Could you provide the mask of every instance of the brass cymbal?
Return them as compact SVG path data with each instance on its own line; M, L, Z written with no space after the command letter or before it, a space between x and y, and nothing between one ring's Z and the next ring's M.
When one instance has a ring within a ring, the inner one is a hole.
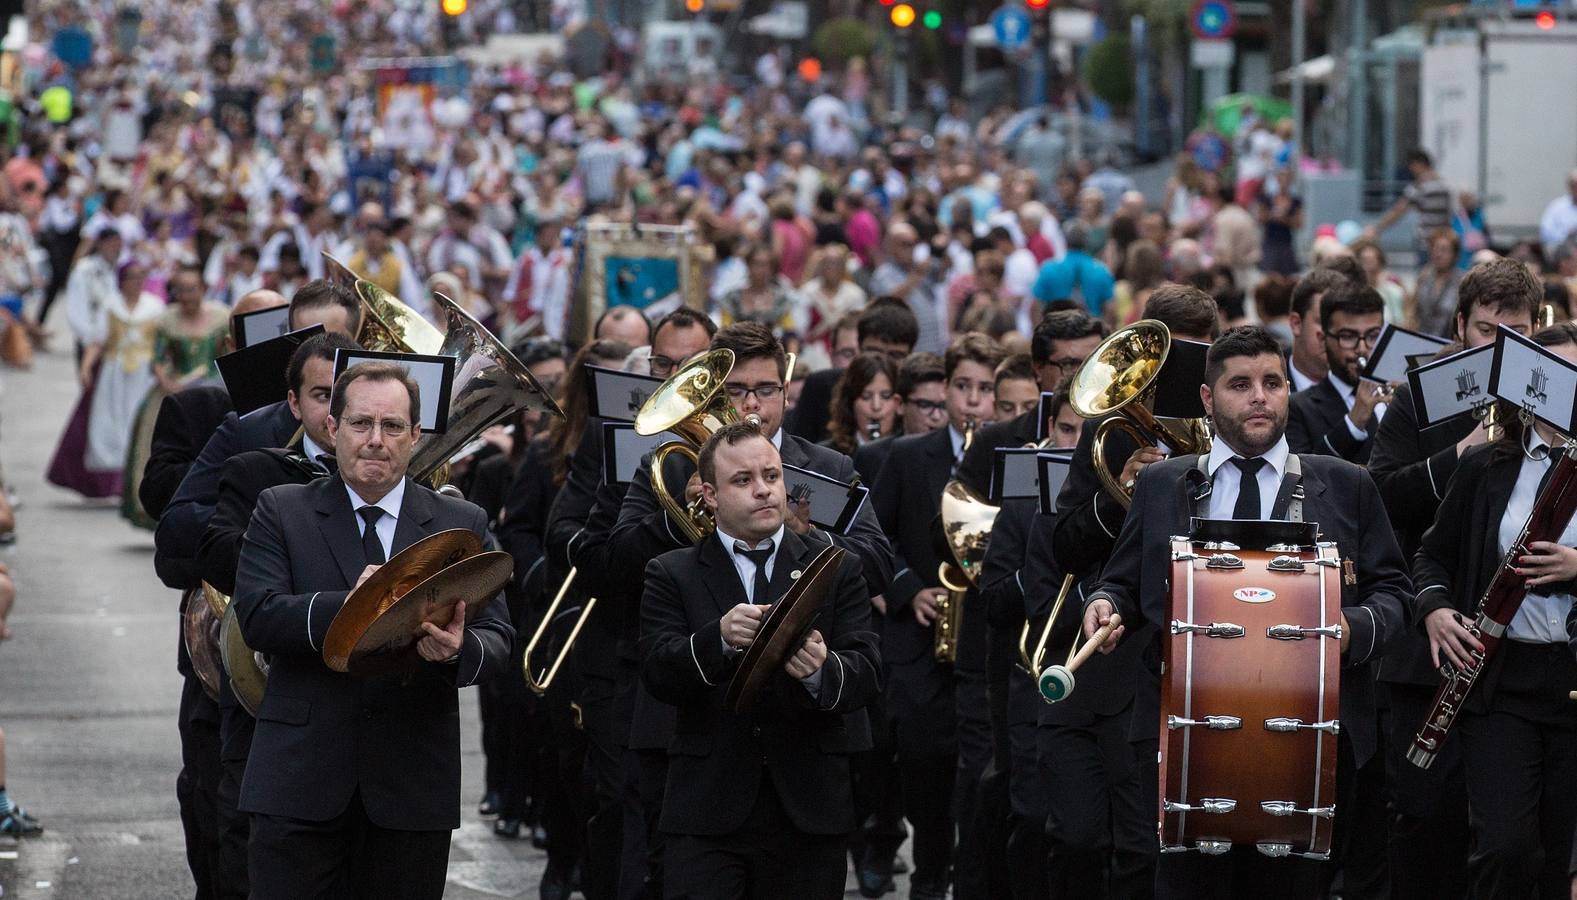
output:
M221 592L206 581L201 581L201 593L213 612L215 619L222 618L230 602L231 598Z
M360 587L352 591L335 617L324 640L322 653L325 663L334 671L347 672L353 649L370 626L404 594L441 570L481 551L481 540L470 529L458 528L438 532L411 544L377 569Z
M794 584L766 613L759 631L738 665L726 691L725 705L738 715L748 712L758 694L774 671L780 671L784 661L796 651L810 630L828 592L833 588L835 575L846 551L829 545L818 553L799 575Z
M466 601L466 618L469 622L511 578L514 560L507 552L491 551L466 558L437 572L414 588L404 593L368 625L357 641L349 656L348 671L359 676L410 668L420 660L415 645L427 634L421 625L429 622L441 628L451 624L457 602Z
M193 669L205 693L216 702L219 698L220 680L224 677L219 648L220 617L196 590L189 590L183 597L183 639Z
M246 645L241 633L236 607L232 603L223 616L220 648L225 671L229 678L231 687L241 705L255 717L263 698L267 683L267 670L260 664L256 653Z

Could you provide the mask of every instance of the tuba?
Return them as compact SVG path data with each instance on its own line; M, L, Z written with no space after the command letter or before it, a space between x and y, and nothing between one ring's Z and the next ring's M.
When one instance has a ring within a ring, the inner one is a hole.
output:
M1161 419L1152 412L1158 377L1172 345L1168 328L1162 322L1146 319L1118 331L1106 338L1079 368L1069 386L1070 404L1081 417L1091 419L1118 413L1098 424L1091 452L1094 469L1105 490L1126 508L1131 501L1132 486L1120 485L1105 463L1105 440L1113 429L1129 434L1140 446L1152 446L1163 440L1174 453L1199 453L1209 449L1210 437L1202 419Z
M699 449L714 432L726 425L741 421L741 417L733 407L724 388L725 381L734 366L734 353L727 349L717 349L695 357L655 390L639 410L635 419L635 431L646 437L671 431L683 439L663 443L653 453L649 468L653 492L660 504L693 543L713 532L715 525L711 515L699 501L686 505L672 497L663 478L663 466L668 456L678 453L698 465Z
M326 279L352 289L360 300L361 320L355 341L366 350L434 355L440 354L446 336L419 313L383 289L362 278L332 255L323 253Z
M947 482L940 500L940 518L943 537L951 557L938 565L938 579L947 592L939 604L934 636L934 656L940 662L954 662L962 622L964 597L970 588L978 586L981 566L988 546L992 527L1001 508L987 502L961 481L954 479ZM974 426L972 422L966 426L965 449L973 442Z

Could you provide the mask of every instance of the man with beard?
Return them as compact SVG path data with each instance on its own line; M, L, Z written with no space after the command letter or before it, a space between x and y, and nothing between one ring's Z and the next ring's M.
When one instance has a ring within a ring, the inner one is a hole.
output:
M1320 310L1329 370L1326 379L1292 397L1286 435L1294 453L1334 455L1361 465L1367 463L1374 443L1370 440L1382 421L1391 392L1390 386L1359 380L1363 360L1372 354L1384 324L1384 301L1373 288L1349 282L1332 287L1322 298Z
M1120 611L1125 621L1101 649L1104 654L1119 649L1125 632L1149 633L1160 643L1159 624L1170 620L1171 535L1189 533L1191 517L1267 520L1287 518L1282 487L1292 458L1285 435L1289 397L1288 379L1278 342L1262 328L1248 327L1228 331L1209 351L1201 399L1217 430L1207 454L1179 456L1147 467L1138 477L1131 508L1105 571L1084 610L1082 625L1086 640ZM1411 600L1411 585L1377 490L1365 470L1344 461L1321 456L1298 456L1303 489L1302 521L1318 523L1322 540L1332 541L1352 564L1356 583L1342 585L1341 648L1343 672L1357 672L1394 645L1405 626L1404 611ZM1247 846L1221 856L1167 855L1162 877L1171 896L1315 896L1320 876L1318 863L1305 859L1269 859ZM1354 808L1354 773L1376 753L1378 739L1372 678L1343 679L1340 707L1336 841L1371 839L1353 834L1342 811ZM1144 785L1157 785L1160 654L1152 653L1141 668L1131 732ZM1192 486L1202 478L1212 484L1207 496ZM1146 801L1154 811L1160 799L1152 794ZM1203 495L1196 508L1188 499Z

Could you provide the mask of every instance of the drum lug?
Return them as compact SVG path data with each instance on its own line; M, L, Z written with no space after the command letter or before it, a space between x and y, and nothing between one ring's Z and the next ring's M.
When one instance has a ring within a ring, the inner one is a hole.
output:
M1201 840L1196 842L1196 849L1201 853L1205 855L1217 856L1225 854L1229 852L1232 846L1231 841L1219 840Z
M1334 806L1307 808L1298 808L1295 801L1263 801L1260 806L1263 812L1270 815L1282 817L1297 815L1308 815L1313 817L1329 819L1334 818Z
M1267 565L1268 571L1277 572L1292 572L1301 573L1306 571L1306 564L1304 560L1298 557L1287 555L1280 555L1273 558Z
M1322 862L1329 861L1331 855L1328 850L1323 852L1300 852L1295 855L1308 859Z
M1237 717L1217 715L1207 716L1200 720L1190 719L1168 715L1168 730L1174 730L1181 728L1203 727L1213 730L1236 730L1242 728L1242 719Z
M1194 561L1200 558L1197 554L1189 551L1174 551L1172 555L1172 562Z
M1272 858L1282 858L1291 855L1292 851L1292 847L1290 843L1262 841L1256 844L1256 849L1265 856Z
M1212 623L1208 625L1200 625L1173 619L1170 626L1172 634L1195 633L1202 633L1205 637L1231 639L1245 637L1245 629L1240 625L1229 623Z
M1292 553L1299 552L1304 549L1298 545L1285 543L1276 543L1270 545L1265 548L1266 552L1279 553Z
M1191 805L1168 800L1163 803L1163 813L1186 813L1191 812L1215 814L1226 814L1235 811L1237 804L1236 800L1228 798L1206 798L1200 800L1198 805Z
M1281 717L1277 717L1264 720L1264 726L1266 730L1280 733L1294 733L1301 729L1313 730L1335 735L1339 734L1340 727L1338 720L1333 720L1311 724L1305 724L1301 719Z
M1309 636L1327 637L1340 640L1342 636L1342 629L1339 624L1312 628L1289 624L1279 624L1267 628L1266 634L1268 638L1281 641L1300 641Z
M1240 546L1228 541L1212 541L1206 542L1202 545L1203 549L1211 551L1232 551L1241 550Z
M1244 569L1244 564L1242 559L1232 553L1214 553L1208 559L1206 565L1207 569Z

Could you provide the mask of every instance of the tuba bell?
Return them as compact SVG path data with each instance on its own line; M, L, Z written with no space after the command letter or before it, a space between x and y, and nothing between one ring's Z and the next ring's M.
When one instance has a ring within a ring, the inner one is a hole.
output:
M419 313L388 292L363 278L326 251L323 255L326 279L354 290L360 302L361 319L356 338L357 344L368 350L429 355L439 355L446 336Z
M1153 407L1158 377L1170 352L1171 338L1168 328L1161 321L1143 319L1107 337L1080 367L1069 384L1070 404L1076 413L1088 420L1111 415L1097 426L1092 449L1094 469L1105 490L1126 508L1131 501L1132 486L1119 484L1105 462L1105 440L1114 429L1129 434L1140 446L1152 446L1163 441L1173 453L1199 453L1209 449L1210 437L1202 419L1165 419L1154 416Z
M655 390L639 410L635 419L635 431L644 437L671 431L682 439L661 444L653 453L649 468L653 491L660 504L693 543L714 531L715 523L700 501L687 505L672 497L663 478L663 466L669 456L677 452L698 465L699 449L714 432L726 425L741 421L725 390L725 381L734 366L734 353L727 349L716 349L695 357Z

